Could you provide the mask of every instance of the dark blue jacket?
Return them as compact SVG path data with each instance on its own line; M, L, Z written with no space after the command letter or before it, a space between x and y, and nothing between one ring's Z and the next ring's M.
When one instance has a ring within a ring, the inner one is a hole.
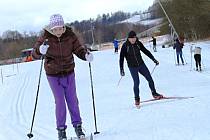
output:
M182 52L182 49L184 45L182 44L184 43L180 43L179 40L176 40L176 42L173 47L173 49L176 49L176 52Z
M137 39L136 43L132 45L128 40L124 43L121 49L120 55L120 59L119 61L120 65L120 69L123 69L124 68L123 63L124 65L124 58L126 58L128 66L129 67L137 67L144 63L144 62L141 55L141 51L151 59L154 61L155 60L154 56L150 53L151 52L147 50L141 42Z

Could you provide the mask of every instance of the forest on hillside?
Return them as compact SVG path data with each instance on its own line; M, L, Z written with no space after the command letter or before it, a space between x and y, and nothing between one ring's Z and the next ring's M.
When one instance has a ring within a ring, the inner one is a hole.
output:
M160 0L165 10L177 32L179 35L184 37L189 40L194 40L206 38L210 36L210 0ZM154 0L156 1L152 7L149 8L153 9L157 9L156 15L160 16L165 17L165 15L162 10L157 1L159 0ZM165 25L162 29L161 31L164 32L168 32L169 30L169 26ZM166 17L164 21L167 21Z

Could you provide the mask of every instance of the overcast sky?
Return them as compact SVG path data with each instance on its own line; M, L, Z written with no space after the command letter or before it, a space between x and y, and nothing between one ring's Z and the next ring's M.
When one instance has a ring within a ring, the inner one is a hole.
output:
M148 7L152 5L154 0L0 0L0 35L6 30L10 29L11 30L17 30L21 32L26 31L37 31L41 30L43 26L48 24L50 15L57 13L62 14L65 22L72 22L76 20L80 21L85 20L92 18L96 19L97 15L105 13L105 14L118 11L120 10L126 12L143 11L147 9Z

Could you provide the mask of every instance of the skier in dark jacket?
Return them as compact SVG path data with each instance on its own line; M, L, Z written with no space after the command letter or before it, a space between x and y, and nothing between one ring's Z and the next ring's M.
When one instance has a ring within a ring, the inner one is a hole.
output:
M152 38L153 39L149 41L152 42L153 42L153 51L156 52L157 52L156 46L157 42L156 44L156 39L153 35Z
M177 61L178 66L179 64L179 57L180 57L183 65L184 65L184 61L182 56L183 52L182 54L182 49L184 45L184 44L180 42L178 38L177 37L176 42L173 47L173 49L176 49Z
M81 59L87 61L91 62L93 59L93 55L84 48L80 43L77 37L73 32L70 27L64 25L63 17L59 14L55 14L50 17L50 22L49 26L44 29L44 34L39 38L34 47L32 55L34 59L40 59L43 54L45 57L45 61L44 66L49 84L53 93L55 101L55 107L56 123L58 132L58 136L59 140L67 140L65 129L67 128L66 121L66 113L68 108L71 118L71 122L75 130L77 137L80 138L86 137L82 130L82 120L80 116L79 104L76 92L75 71L74 73L75 63L74 58L74 54ZM48 44L44 43L47 38Z
M124 76L125 75L124 70L124 58L126 58L128 67L129 69L134 82L134 88L133 86L135 101L135 105L138 106L140 105L139 86L140 82L138 73L142 74L145 77L149 84L152 94L155 99L159 99L164 97L163 96L156 92L154 82L149 71L142 58L141 53L142 52L146 55L152 60L153 60L156 65L160 64L159 63L150 52L144 46L138 39L136 36L136 34L134 31L130 31L128 35L128 39L127 40L123 45L121 49L120 56L120 62L119 60L120 66L120 72L121 76Z

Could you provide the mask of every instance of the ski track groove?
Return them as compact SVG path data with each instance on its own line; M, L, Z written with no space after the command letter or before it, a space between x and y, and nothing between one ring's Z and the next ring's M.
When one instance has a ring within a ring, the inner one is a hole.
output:
M19 112L22 119L22 123L20 124L25 124L25 123L27 119L25 112L24 114L25 110L25 107L24 106L25 100L27 96L27 93L29 92L26 91L29 86L28 86L31 81L31 76L28 71L28 74L26 76L27 81L25 80L26 81L24 85L23 87L22 85L22 90L20 91L20 95L21 95L20 99L18 103L19 103Z
M20 84L21 84L19 89L18 89L16 93L16 97L13 104L13 109L12 113L16 114L15 118L12 120L16 120L16 122L18 125L25 126L25 123L27 119L26 118L24 114L24 102L25 92L24 92L27 87L28 83L29 83L29 79L30 79L28 75L29 75L28 73L24 75L23 82L21 80Z

